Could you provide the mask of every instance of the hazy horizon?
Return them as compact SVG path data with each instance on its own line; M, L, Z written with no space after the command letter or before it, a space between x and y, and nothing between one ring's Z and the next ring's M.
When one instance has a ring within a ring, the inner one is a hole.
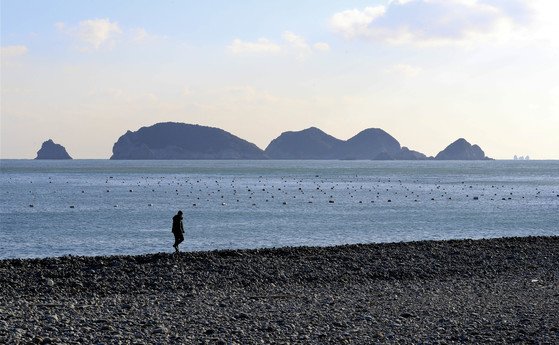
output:
M314 127L345 141L365 128L381 128L397 139L402 146L433 156L460 137L480 146L490 158L503 159L528 155L533 159L559 159L559 24L555 18L559 3L549 0L456 0L316 1L271 3L250 1L178 2L113 2L1 1L1 39L0 158L34 158L43 141L51 139L65 147L74 159L109 159L114 142L127 131L170 121L221 128L264 149L280 133Z

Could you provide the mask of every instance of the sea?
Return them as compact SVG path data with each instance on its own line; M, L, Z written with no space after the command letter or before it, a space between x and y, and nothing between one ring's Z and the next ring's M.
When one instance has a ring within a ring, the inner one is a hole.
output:
M181 209L184 213L185 240L180 250L187 251L295 246L326 246L347 244L434 240L491 238L517 236L559 236L559 161L311 161L285 160L153 161L72 160L68 161L0 160L0 258L37 258L72 255L77 256L120 255L173 252L172 217Z

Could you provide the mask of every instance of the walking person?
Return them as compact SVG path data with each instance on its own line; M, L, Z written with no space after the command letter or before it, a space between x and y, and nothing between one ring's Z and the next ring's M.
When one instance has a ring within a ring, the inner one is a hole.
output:
M175 241L173 246L175 249L175 253L179 253L179 249L178 247L180 243L184 241L184 231L182 219L183 219L183 212L179 210L177 214L171 219L173 219L172 228L172 232L174 235Z

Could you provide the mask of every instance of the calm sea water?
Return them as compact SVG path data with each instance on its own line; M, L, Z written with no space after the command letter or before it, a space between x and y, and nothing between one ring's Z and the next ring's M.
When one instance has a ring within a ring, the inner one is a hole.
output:
M0 160L0 258L18 258L74 255L141 254L172 250L171 218L180 208L185 214L186 239L182 250L207 250L229 248L248 248L426 240L433 239L482 238L510 236L559 235L559 161L405 162L353 161L125 161L91 160L57 161Z

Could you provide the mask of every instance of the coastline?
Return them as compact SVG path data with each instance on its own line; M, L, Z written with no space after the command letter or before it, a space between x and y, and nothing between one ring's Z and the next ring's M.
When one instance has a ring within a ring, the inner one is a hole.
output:
M0 343L32 342L127 343L231 343L248 344L261 342L270 343L479 343L496 342L551 343L559 340L559 236L469 240L431 241L348 245L332 247L305 247L180 253L178 257L165 253L132 256L66 257L38 259L0 259Z

